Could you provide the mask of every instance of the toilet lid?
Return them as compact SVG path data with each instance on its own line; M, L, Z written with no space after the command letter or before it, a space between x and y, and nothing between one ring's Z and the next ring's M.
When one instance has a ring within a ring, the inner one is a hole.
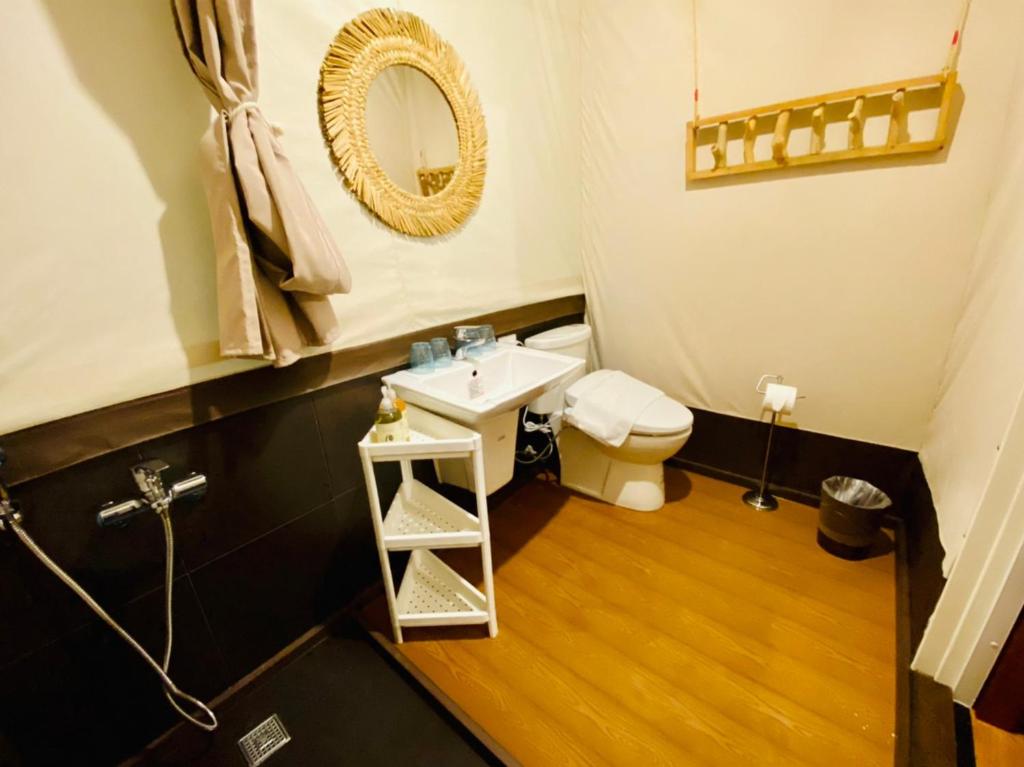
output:
M667 396L662 396L654 401L643 410L631 429L632 434L655 436L681 433L691 429L693 422L693 415L685 406ZM568 388L565 394L566 404L571 407L575 405L580 392L585 391L613 371L597 370L585 376Z

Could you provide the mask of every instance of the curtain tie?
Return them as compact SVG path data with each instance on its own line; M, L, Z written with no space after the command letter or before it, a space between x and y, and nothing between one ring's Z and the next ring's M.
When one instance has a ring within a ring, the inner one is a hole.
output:
M253 101L243 101L230 110L222 110L222 113L225 117L226 122L230 125L239 113L251 111L257 111L263 114L257 102ZM284 132L282 127L276 123L271 123L267 120L265 115L263 115L264 119L267 123L275 136L281 137Z

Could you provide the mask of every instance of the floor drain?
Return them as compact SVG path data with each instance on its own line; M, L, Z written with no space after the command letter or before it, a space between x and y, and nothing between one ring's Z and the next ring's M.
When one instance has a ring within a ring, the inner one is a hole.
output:
M240 739L238 744L250 767L255 767L262 764L273 754L288 743L291 739L277 715L275 714L260 724Z

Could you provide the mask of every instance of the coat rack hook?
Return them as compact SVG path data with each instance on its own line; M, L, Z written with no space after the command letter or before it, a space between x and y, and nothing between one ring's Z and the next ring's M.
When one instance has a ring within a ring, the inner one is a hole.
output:
M890 120L887 141L887 148L893 148L908 140L906 125L907 121L907 114L905 94L905 90L901 89L893 92L890 111Z
M863 135L864 121L864 108L865 100L863 96L860 96L855 99L853 109L848 115L849 125L849 137L848 141L850 149L861 149L864 145Z
M810 154L819 154L823 152L825 147L825 105L821 104L813 110L811 117L811 127Z
M772 155L775 160L780 163L785 162L788 158L788 144L790 132L790 121L792 110L787 109L780 112L777 117L774 135L772 142Z
M743 140L743 149L744 163L751 163L755 162L755 146L758 117L754 115L747 118L745 125Z
M727 140L728 124L724 122L718 124L716 143L711 147L712 156L714 160L714 168L718 169L726 167L727 163Z

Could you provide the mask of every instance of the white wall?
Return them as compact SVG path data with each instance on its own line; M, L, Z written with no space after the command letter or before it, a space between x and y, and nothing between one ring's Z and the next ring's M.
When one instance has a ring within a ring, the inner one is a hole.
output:
M1020 341L1024 318L1024 149L1019 140L1024 131L1024 57L1018 57L1012 96L1007 102L997 177L967 290L964 308L947 361L939 400L920 453L937 511L940 535L946 554L943 565L947 581L914 660L914 668L951 687L957 700L969 706L974 702L1024 604L1024 357Z
M752 389L762 372L780 373L807 394L794 416L801 428L911 449L921 446L934 403L985 211L1005 116L1024 9L1016 0L974 3L959 72L966 100L949 153L913 161L884 162L736 179L687 189L684 179L685 122L692 117L691 5L682 0L650 0L642 4L594 0L583 5L583 244L585 281L603 365L632 372L692 406L758 418L760 399ZM846 87L939 72L960 5L920 0L825 3L813 0L759 3L719 0L698 3L703 116Z
M322 144L316 117L316 76L325 47L342 23L374 3L351 0L257 0L263 107L285 130L284 145L349 259L355 291L334 301L344 327L343 348L492 309L579 291L581 254L603 362L635 373L692 405L756 418L759 407L751 386L762 371L780 372L807 392L795 419L804 428L911 448L921 445L949 547L966 528L999 437L1000 421L1024 371L1000 358L1000 335L1019 324L1017 249L1019 183L1008 173L992 206L967 300L965 291L996 165L1018 168L1024 160L1000 147L1023 8L1010 0L990 0L973 8L961 64L966 105L949 154L916 163L872 164L687 189L683 179L684 124L691 116L690 10L687 2L648 0L641 5L602 0L518 0L508 3L410 0L398 6L420 14L459 50L481 95L490 135L488 183L480 210L458 234L427 241L398 236L369 216L339 183ZM10 0L0 32L4 184L0 189L5 294L0 313L0 432L242 369L254 363L216 361L216 300L207 213L197 171L197 144L210 112L179 51L165 2ZM939 69L956 11L921 0L846 5L805 0L761 4L727 0L700 4L703 113ZM963 402L971 389L992 406L977 413ZM966 299L966 314L944 367L950 339ZM945 371L941 404L927 427Z
M947 575L958 554L999 459L1011 417L1024 388L1024 351L1020 348L1024 323L1024 144L1024 57L1018 59L1012 98L1006 102L999 152L999 169L969 281L962 316L958 323L946 365L938 403L931 420L921 455L937 511L941 538L947 555L944 565Z
M1012 408L999 453L979 501L967 535L958 551L946 584L937 603L912 664L913 668L952 688L956 701L972 706L1012 630L1024 603L1024 397L1020 397Z
M0 319L0 433L242 369L255 363L217 361L214 268L207 212L197 170L197 144L209 121L209 109L178 47L168 6L163 0L7 0L0 32L0 88L4 134L0 154L5 180L0 190L0 227L4 288ZM419 14L458 50L480 95L489 131L488 178L480 209L458 233L429 241L395 234L365 213L336 177L319 132L315 95L320 62L330 40L347 20L378 3L343 0L257 0L256 10L263 106L270 120L284 126L287 153L339 242L354 276L354 291L333 301L344 329L338 348L357 345L482 312L579 292L579 3L565 0L470 3L453 0L409 0L398 7Z
M997 173L965 295L964 305L947 359L939 397L920 454L936 508L941 540L946 553L942 569L948 578L912 665L950 687L957 701L972 706L1024 605L1024 352L1021 347L1021 330L1024 326L1024 150L1024 56L1017 55L1012 92L1005 105Z

